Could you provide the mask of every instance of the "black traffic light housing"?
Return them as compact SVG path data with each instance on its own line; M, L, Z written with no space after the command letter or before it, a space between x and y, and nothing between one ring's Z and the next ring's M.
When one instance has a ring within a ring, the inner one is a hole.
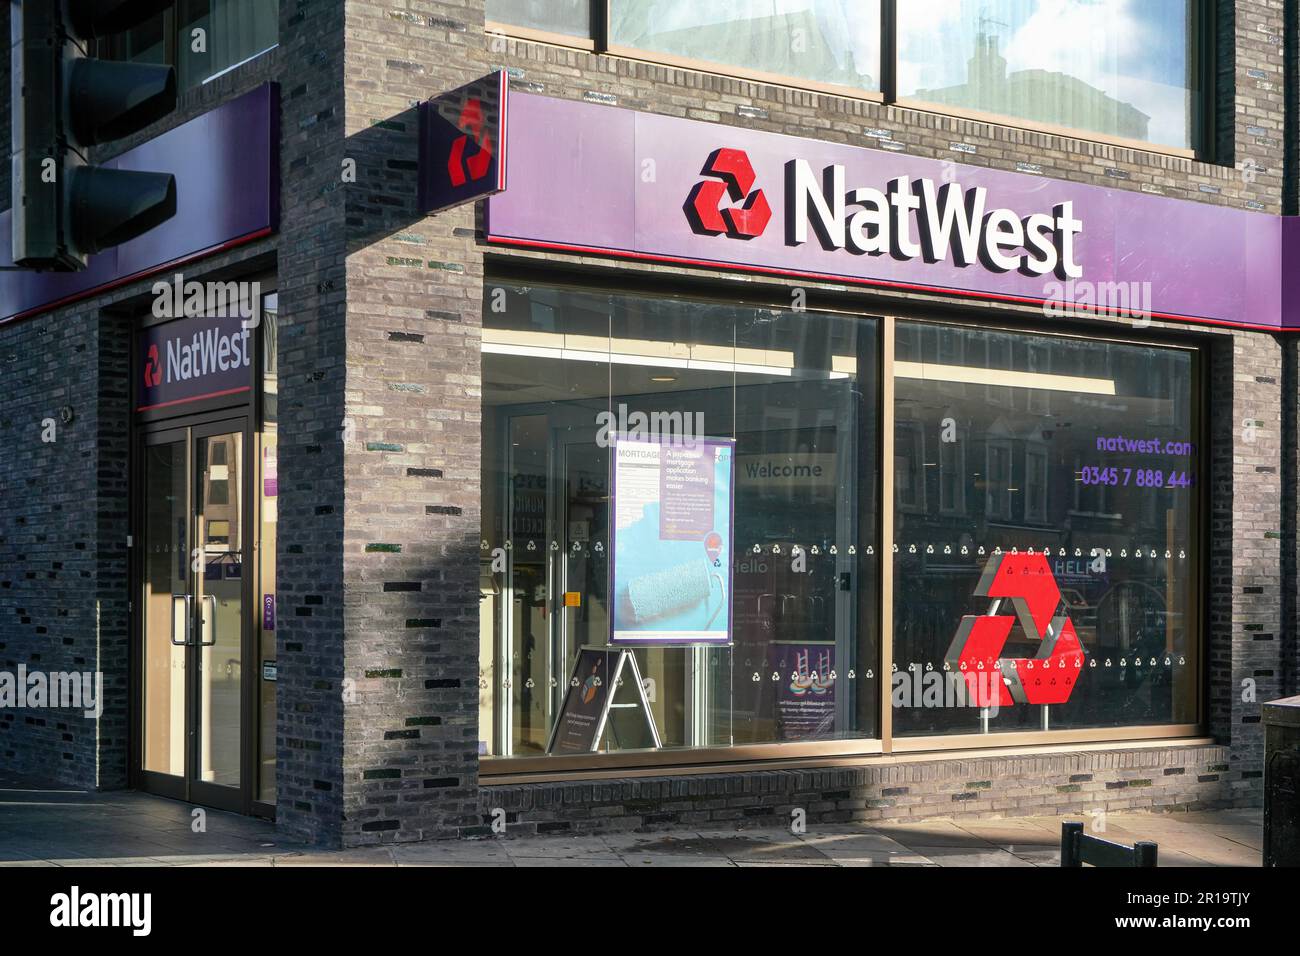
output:
M176 215L176 189L174 175L88 166L87 148L122 138L173 112L177 97L174 67L104 61L90 58L88 47L94 40L126 30L170 7L172 0L13 0L11 10L13 261L18 267L40 270L76 271L85 268L87 257L135 237Z

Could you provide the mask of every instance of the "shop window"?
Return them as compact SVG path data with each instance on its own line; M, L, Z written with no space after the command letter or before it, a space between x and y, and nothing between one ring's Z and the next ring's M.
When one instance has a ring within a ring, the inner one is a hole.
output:
M738 0L723 6L678 0L610 0L610 46L650 52L704 65L710 64L863 91L879 91L881 16L879 0Z
M279 0L178 0L171 7L122 36L113 38L102 53L105 57L136 62L171 64L176 67L178 88L185 89L198 86L235 67L268 51L278 44Z
M1145 0L1141 4L1091 0L960 0L908 0L897 4L898 98L1000 116L1181 149L1194 146L1194 111L1198 98L1198 4L1192 0Z
M963 411L957 444L967 448L967 489L984 492L985 507L954 522L945 491L933 505L899 485L895 509L894 666L909 679L895 686L893 728L895 737L1193 725L1198 720L1199 480L1193 393L1198 355L1193 351L960 327L968 366L952 376L964 395L956 402L934 389L941 366L917 375L916 323L900 322L896 338L895 401L900 427L904 416L924 433L939 434L954 405ZM929 699L913 693L911 674L949 674ZM1005 360L998 369L970 359L984 354ZM979 672L991 675L981 697ZM1017 397L1011 402L992 399L1009 392ZM979 639L997 645L977 652ZM966 688L964 697L942 687Z
M636 763L638 752L821 742L875 736L879 715L878 600L878 401L876 325L868 320L707 301L491 282L483 310L483 471L480 630L480 751L509 757L615 752ZM608 649L616 630L666 622L630 651L643 682L653 730L628 672L615 690L603 729L576 751L552 740L574 681L595 696L601 657L574 673L584 648ZM715 443L703 512L673 485L611 483L618 434L637 433L660 450L675 440ZM709 515L700 526L664 545L665 512ZM706 629L729 619L721 640L661 644L662 635ZM716 468L729 457L735 490L727 492ZM658 566L669 546L685 557Z

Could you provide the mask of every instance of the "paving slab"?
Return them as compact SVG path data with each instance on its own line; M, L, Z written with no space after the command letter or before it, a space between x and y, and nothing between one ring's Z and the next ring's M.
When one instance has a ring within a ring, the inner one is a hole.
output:
M316 849L279 838L272 823L213 810L204 811L205 831L193 832L193 806L153 796L128 792L97 794L38 787L15 789L1 778L0 809L0 866L526 866L705 867L764 866L1058 866L1061 821L1082 820L1093 835L1125 844L1146 838L1159 843L1161 866L1260 866L1262 811L1246 810L1149 813L1127 811L1106 815L1104 833L1095 829L1097 821L1086 814L1063 812L1024 817L813 825L799 835L778 827L740 829L716 828L513 837L373 846L344 851Z

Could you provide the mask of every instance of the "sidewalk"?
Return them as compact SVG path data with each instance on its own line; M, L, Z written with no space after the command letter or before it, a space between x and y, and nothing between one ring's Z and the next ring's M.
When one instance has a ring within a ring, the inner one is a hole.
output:
M773 829L690 831L511 838L411 844L328 852L282 841L270 823L212 810L203 811L205 830L194 833L194 808L178 802L132 792L99 794L47 789L0 778L0 866L313 866L799 866L1058 866L1061 820L1081 818L1046 816L980 821L936 821L900 824L810 826L804 835ZM1262 810L1232 810L1159 814L1119 813L1107 815L1104 838L1130 843L1141 838L1158 842L1160 866L1260 866Z

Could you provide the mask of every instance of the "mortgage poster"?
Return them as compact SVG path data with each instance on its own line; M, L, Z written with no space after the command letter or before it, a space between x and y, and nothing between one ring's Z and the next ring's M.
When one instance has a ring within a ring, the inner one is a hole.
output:
M735 440L711 438L661 440L615 435L612 450L613 559L611 563L612 643L619 645L726 645L732 641L733 512Z

